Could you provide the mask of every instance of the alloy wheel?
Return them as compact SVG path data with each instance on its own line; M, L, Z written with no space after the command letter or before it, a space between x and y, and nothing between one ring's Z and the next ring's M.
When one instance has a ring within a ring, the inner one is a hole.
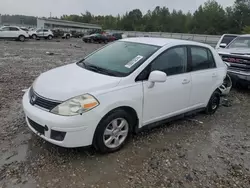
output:
M126 119L122 118L118 118L111 121L106 128L104 132L103 139L105 146L112 149L115 148L119 147L126 139L128 135L129 129L129 125Z

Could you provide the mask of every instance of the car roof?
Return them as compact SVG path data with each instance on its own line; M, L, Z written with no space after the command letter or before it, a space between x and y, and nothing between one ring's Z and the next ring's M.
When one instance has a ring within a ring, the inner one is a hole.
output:
M250 37L250 34L242 34L244 35L239 35L239 37Z
M210 46L202 43L192 41L176 39L164 38L145 37L136 37L134 38L128 38L122 39L119 41L132 42L146 44L158 46L160 46L162 47L166 45L191 45L206 46L206 47Z

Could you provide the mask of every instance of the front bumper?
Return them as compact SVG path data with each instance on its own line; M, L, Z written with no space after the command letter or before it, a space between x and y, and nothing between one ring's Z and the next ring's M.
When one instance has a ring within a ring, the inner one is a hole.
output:
M228 69L228 73L232 79L236 81L237 82L241 82L245 84L250 84L250 72L240 71L236 71Z
M80 147L92 145L95 130L101 118L98 114L92 111L86 113L82 115L72 116L61 116L50 113L30 104L29 100L28 91L24 94L22 102L27 124L32 131L42 138L49 142L59 146L72 148L75 147ZM52 132L55 131L66 132L64 139L61 141L56 140L52 138ZM39 125L45 130L43 134L31 125L31 121L32 122Z

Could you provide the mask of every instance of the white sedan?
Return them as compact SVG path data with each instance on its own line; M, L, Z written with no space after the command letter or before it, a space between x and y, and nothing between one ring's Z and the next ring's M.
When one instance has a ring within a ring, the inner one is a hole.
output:
M179 40L158 38L126 38L105 46L76 63L53 69L40 75L23 97L23 106L29 128L38 135L49 142L64 147L79 147L93 145L101 152L111 152L116 151L122 147L132 133L135 133L160 121L167 120L174 117L181 117L190 112L204 111L209 114L213 114L219 106L220 100L220 90L218 89L226 75L227 68L216 51L208 45L195 42Z

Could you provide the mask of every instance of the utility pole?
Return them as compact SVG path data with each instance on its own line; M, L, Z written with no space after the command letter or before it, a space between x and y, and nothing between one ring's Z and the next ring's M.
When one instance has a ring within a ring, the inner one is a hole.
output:
M50 19L52 17L52 13L50 11Z

